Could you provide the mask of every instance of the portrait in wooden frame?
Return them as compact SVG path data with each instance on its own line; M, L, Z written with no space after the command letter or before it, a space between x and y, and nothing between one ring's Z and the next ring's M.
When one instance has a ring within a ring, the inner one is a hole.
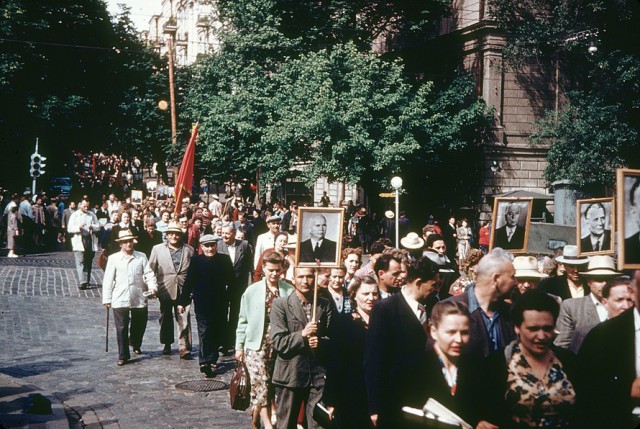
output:
M298 223L297 238L296 267L336 267L340 266L341 247L343 231L344 213L344 208L306 207L301 207L298 211Z
M576 242L578 247L579 255L613 254L615 243L615 212L614 197L607 198L581 199L576 201Z
M640 268L640 170L624 169L618 169L616 173L617 202L618 252L618 269L635 269Z
M532 212L533 202L533 198L506 198L496 197L494 201L490 242L490 250L497 247L500 247L513 253L525 253L529 236L529 230Z
M131 193L131 203L134 204L138 205L142 203L143 199L143 191L141 190L132 190Z

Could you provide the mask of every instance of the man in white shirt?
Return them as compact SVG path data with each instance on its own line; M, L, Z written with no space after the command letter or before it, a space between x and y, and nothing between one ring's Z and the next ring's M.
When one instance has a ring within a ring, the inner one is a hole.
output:
M133 250L135 237L130 230L121 230L116 240L122 250L109 256L103 280L102 302L105 307L113 309L114 320L116 328L119 356L117 366L123 366L130 358L129 343L136 355L141 355L141 346L147 323L148 312L147 305L147 296L157 294L157 284L156 277L145 254Z
M587 278L591 293L583 297L566 299L562 303L556 326L559 334L553 343L557 346L562 347L577 353L587 332L592 328L608 319L608 313L603 301L603 289L608 280L618 277L622 274L614 269L615 265L613 258L607 255L598 255L591 258L586 272L581 274ZM579 331L580 335L575 334Z
M83 290L87 288L90 282L92 265L95 254L99 249L98 238L95 233L102 228L95 214L89 210L90 204L88 200L83 200L79 206L80 209L73 212L68 221L67 230L71 237L71 244L74 255L80 286L79 288Z

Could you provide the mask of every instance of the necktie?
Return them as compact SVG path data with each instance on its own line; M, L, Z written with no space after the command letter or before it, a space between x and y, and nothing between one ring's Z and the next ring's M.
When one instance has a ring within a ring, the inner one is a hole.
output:
M600 251L601 249L601 245L600 240L597 240L595 248L595 251Z
M421 304L418 304L418 312L419 320L426 334L427 331L427 318L426 311L425 307Z
M313 252L314 253L314 257L315 259L319 259L320 247L319 243L316 243L316 245Z
M514 232L514 228L513 230L512 228L508 234L508 241L509 243L511 239Z

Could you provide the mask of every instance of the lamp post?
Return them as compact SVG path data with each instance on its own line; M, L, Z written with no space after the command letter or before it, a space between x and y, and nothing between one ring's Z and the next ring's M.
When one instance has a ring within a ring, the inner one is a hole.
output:
M403 184L402 178L396 176L391 179L391 185L395 191L395 247L399 249L399 191Z

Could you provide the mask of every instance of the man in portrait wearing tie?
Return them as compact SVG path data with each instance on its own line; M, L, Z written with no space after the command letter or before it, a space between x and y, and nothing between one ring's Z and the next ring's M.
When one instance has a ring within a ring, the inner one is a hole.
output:
M318 262L322 263L331 262L337 263L337 249L336 242L325 238L327 230L327 221L324 215L318 214L313 214L309 216L309 232L310 238L300 243L300 262Z
M521 205L515 202L510 202L506 205L504 218L505 220L505 225L496 229L493 245L493 248L499 247L505 249L524 249L525 232L523 228L518 225L518 221L520 217L521 209Z
M588 252L611 251L611 231L606 229L605 230L606 220L606 210L603 204L599 202L595 202L588 205L584 213L584 219L589 230L589 234L581 238L581 247L580 251L583 253Z

